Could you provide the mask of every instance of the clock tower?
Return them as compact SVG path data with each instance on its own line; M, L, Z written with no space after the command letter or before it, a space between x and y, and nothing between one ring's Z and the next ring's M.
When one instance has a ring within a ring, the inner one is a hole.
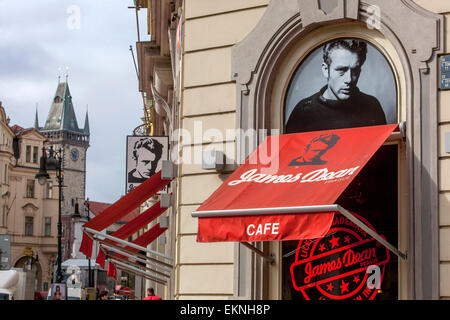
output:
M72 223L71 218L75 211L75 205L78 203L80 213L83 213L86 188L86 155L89 144L90 132L88 114L86 110L86 114L84 128L80 129L75 115L72 96L70 92L68 83L66 79L66 82L59 82L45 123L43 127L39 127L37 109L34 127L48 139L48 145L57 151L61 149L63 159L62 166L63 175L62 202L61 208L63 228L67 229L63 233L63 237L62 242L65 246L63 252L63 260L70 258L71 249L71 227ZM57 190L57 182L53 181L53 188Z

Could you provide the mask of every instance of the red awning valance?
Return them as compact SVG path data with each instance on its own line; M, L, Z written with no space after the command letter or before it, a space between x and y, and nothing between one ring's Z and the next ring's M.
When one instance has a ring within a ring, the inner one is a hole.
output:
M318 206L332 205L374 154L399 125L376 126L309 132L268 137L246 160L192 215L199 218L197 242L238 241L242 242L309 239L322 237L328 232L333 220L334 210L317 210Z

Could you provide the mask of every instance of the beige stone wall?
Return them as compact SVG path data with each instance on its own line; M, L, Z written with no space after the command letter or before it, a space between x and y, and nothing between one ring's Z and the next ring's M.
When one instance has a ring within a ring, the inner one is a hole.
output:
M4 109L0 106L0 173L0 193L3 195L8 194L9 190L8 178L11 161L13 153L12 145L14 136L13 133L7 124L7 118ZM8 196L4 197L0 197L0 234L7 234L7 229L6 218L8 206L9 201L11 201L10 192Z
M440 249L439 251L441 264L440 271L440 296L444 299L450 299L450 174L450 154L445 152L445 133L450 132L450 113L447 108L450 104L450 91L442 91L439 93L440 103L439 124L439 162L440 178L439 187L440 191L439 208L439 218L440 230L439 241ZM450 33L450 27L447 27L447 32Z
M430 11L438 13L450 13L450 2L445 0L414 0L417 4Z
M75 204L78 201L80 213L83 209L83 199L85 199L85 175L86 151L84 147L66 144L64 147L64 158L63 162L64 174L64 179L63 184L68 187L63 188L63 197L64 199L62 207L62 214L73 214L75 208L72 204L72 198ZM77 148L79 155L78 160L74 161L71 159L70 150ZM62 146L54 144L54 147L57 151ZM55 181L55 187L57 184Z
M182 91L180 113L180 128L185 130L181 140L181 151L182 163L179 167L179 175L177 231L176 282L175 294L177 299L227 299L233 295L234 271L234 243L196 243L197 219L191 218L191 213L219 187L228 175L202 169L201 162L202 151L208 149L223 150L230 163L235 160L235 145L234 130L236 126L236 107L235 84L231 79L231 47L245 37L255 26L263 14L269 0L192 0L185 2L185 19L183 29Z
M440 268L440 295L442 299L450 299L450 173L450 154L445 152L445 133L450 132L450 91L440 91L438 95L439 101L439 110L438 114L439 128L439 187L440 191L439 208L439 223L440 227L439 242ZM450 1L434 0L415 0L415 2L424 8L432 12L444 14L446 18L446 32L445 36L446 42L446 53L450 54L450 26L448 22L450 18Z

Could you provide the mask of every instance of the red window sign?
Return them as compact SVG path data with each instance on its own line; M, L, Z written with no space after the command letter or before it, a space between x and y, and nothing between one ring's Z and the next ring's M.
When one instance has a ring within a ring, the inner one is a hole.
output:
M291 277L295 290L301 292L305 299L311 300L326 299L339 300L343 299L370 300L374 299L381 285L386 265L390 259L389 250L383 246L344 216L336 214L331 227L327 235L321 239L300 241L297 248L295 261L291 266ZM364 219L355 214L353 214L368 225L371 229L375 231L373 227Z

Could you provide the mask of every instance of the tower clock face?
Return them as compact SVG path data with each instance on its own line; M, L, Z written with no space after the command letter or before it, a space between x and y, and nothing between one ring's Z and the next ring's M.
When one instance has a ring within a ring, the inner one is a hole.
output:
M73 161L77 161L79 157L79 153L77 149L76 148L72 148L74 149L71 149L70 154L71 158Z

